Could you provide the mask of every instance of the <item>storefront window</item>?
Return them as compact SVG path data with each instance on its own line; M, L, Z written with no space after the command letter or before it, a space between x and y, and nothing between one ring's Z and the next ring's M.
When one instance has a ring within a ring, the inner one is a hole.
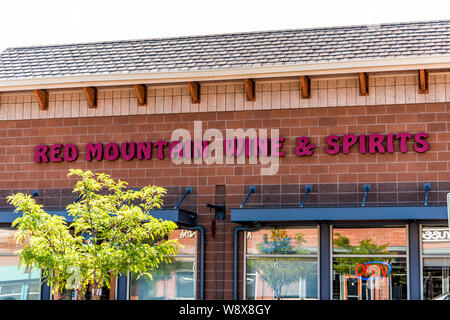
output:
M355 254L359 255L372 254L395 255L405 255L407 251L407 233L405 227L377 228L339 228L335 227L333 230L333 254Z
M407 299L407 233L405 227L394 227L390 228L333 228L333 299L340 300L400 300Z
M0 300L40 300L40 286L41 282L40 277L40 271L35 269L30 270L23 267L19 268L19 257L13 254L14 252L20 249L14 238L15 231L10 228L1 228L0 229Z
M196 267L196 232L188 230L178 229L173 232L169 239L177 239L179 243L183 246L172 263L163 263L156 269L151 272L152 278L145 276L130 275L130 300L137 300L195 299Z
M450 292L450 233L448 228L438 227L422 227L422 244L423 266L422 272L423 278L423 298L426 300L433 299L439 296Z
M281 299L318 299L318 228L272 228L246 233L246 299L254 300Z

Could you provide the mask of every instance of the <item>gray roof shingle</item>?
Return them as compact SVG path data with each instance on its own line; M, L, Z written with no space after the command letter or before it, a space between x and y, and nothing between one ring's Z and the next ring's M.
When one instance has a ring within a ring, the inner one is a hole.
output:
M0 80L29 79L84 75L99 75L129 73L145 73L223 70L237 68L248 68L264 66L275 66L367 60L383 58L391 58L421 56L437 56L450 54L450 20L446 21L436 21L338 27L256 32L156 39L116 41L10 48L2 52L0 58Z

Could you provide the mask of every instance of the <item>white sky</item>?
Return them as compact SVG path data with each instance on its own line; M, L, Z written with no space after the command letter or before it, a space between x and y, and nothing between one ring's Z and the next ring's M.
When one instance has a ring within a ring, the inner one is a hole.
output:
M282 0L208 0L120 0L2 0L1 4L0 33L0 52L8 47L115 40L121 40L237 32L330 26L354 25L446 19L450 19L450 0L444 0L366 0L298 0L294 1Z

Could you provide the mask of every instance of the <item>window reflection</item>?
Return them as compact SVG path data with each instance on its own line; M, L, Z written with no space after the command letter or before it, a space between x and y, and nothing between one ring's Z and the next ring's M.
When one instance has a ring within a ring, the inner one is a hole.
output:
M0 228L0 300L36 300L40 299L40 270L32 269L27 269L24 267L19 267L19 257L13 253L21 248L21 246L17 244L14 238L15 230L8 228Z
M317 284L317 259L313 258L260 258L258 259L247 259L247 299L258 300L301 299L318 299Z
M369 258L333 258L333 299L340 300L402 300L407 299L407 275L406 258L400 258L373 257Z
M426 300L435 298L439 296L450 292L450 233L448 228L440 227L422 227L422 247L423 259L422 264L423 298Z
M443 257L441 258L424 258L423 263L423 293L424 299L432 299L444 293L450 292L450 257Z
M246 298L254 300L275 299L318 299L318 270L317 253L318 235L317 228L272 228L246 233L246 245L247 249L246 260Z
M151 272L152 276L152 280L148 276L143 276L138 279L137 275L132 275L131 282L131 288L130 299L135 300L153 300L176 299L195 299L195 276L194 278L195 272L193 258L178 258L174 262L161 264L158 269Z
M177 229L172 232L168 239L176 239L180 244L179 252L171 263L161 263L158 268L150 272L153 277L143 276L139 277L133 274L130 275L130 300L153 300L176 299L195 299L196 263L196 244L197 232L184 229Z
M406 260L407 236L406 227L392 227L388 228L333 228L333 299L342 300L392 300L407 299L407 265Z
M448 228L436 227L428 227L422 229L422 235L423 255L450 255L450 232Z
M407 233L405 227L397 228L391 227L393 228L333 228L333 254L356 254L360 255L369 254L406 254L407 240Z
M273 228L275 229L265 229L247 233L247 237L246 241L247 247L247 254L297 254L302 255L317 254L318 241L317 234L317 229L282 228L284 229Z

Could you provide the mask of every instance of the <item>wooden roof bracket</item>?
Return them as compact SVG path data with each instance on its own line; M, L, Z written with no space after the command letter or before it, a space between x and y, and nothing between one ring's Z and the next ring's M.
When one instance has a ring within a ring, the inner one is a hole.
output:
M188 86L190 91L191 97L191 102L195 104L200 103L200 84L197 82L188 82Z
M304 99L310 99L311 97L311 81L309 77L307 76L300 76L301 95L301 98Z
M368 96L369 94L369 78L367 74L368 73L362 72L360 73L359 74L359 82L360 96Z
M147 105L147 101L148 91L146 86L141 84L135 84L134 87L137 97L138 102L138 106L145 106Z
M43 89L35 89L34 92L34 94L40 106L40 109L41 111L48 110L49 96L49 94L47 90Z
M97 106L97 89L94 87L84 87L83 90L87 99L89 108L96 108Z
M246 100L249 101L254 101L256 100L255 93L255 84L254 80L250 79L244 79L244 84L246 95Z
M429 79L428 73L426 69L420 69L418 73L418 77L419 81L418 80L419 90L419 94L427 94L429 91L428 82L429 84L428 77Z

